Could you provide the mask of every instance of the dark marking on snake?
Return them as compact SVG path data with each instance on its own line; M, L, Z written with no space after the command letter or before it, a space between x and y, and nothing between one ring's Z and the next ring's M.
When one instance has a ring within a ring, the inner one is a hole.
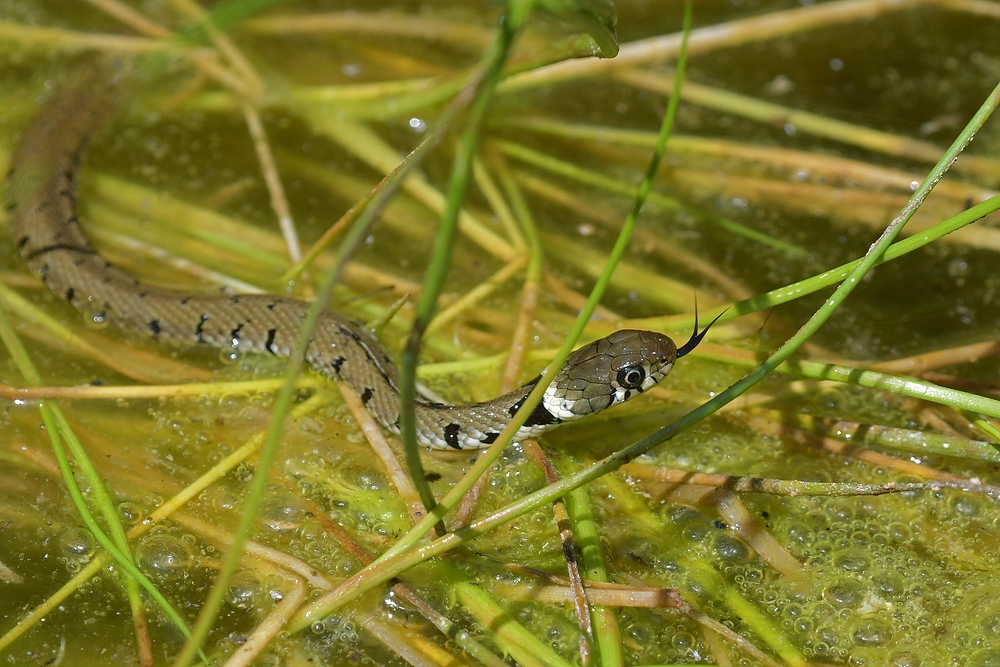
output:
M334 371L338 376L340 375L342 366L346 361L346 357L338 356L332 360L331 365Z
M32 251L25 255L25 259L29 261L37 258L49 253L57 251L68 251L88 255L92 255L97 254L91 249L74 245L62 243L55 243Z
M539 403L528 417L524 424L525 427L544 426L558 424L563 421L553 415L545 408L543 404ZM510 407L509 414L513 417L524 403L527 397L527 395Z
M462 449L462 448L458 441L458 436L460 432L461 428L459 424L453 422L446 425L443 430L445 441L449 446L455 449Z
M558 424L562 423L562 420L549 412L542 404L538 404L529 416L524 425L527 427L546 426Z

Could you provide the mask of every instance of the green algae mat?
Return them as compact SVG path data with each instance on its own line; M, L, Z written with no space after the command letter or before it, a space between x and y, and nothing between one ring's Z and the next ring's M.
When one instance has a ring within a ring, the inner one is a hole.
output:
M278 293L336 310L370 326L400 367L401 437L375 424L361 396L295 360L233 347L173 346L118 330L97 301L78 311L50 292L20 256L6 208L0 223L0 665L705 665L1000 666L1000 384L999 159L995 109L1000 100L1000 4L986 0L675 1L626 0L384 1L4 0L0 8L0 167L7 173L22 135L50 99L69 89L107 95L77 178L76 212L101 257L148 283L192 294ZM510 445L518 423L540 421L530 407L479 451L430 451L414 446L406 401L465 403L488 400L561 365L572 348L625 328L657 331L682 344L714 320L712 328L660 384L601 414Z

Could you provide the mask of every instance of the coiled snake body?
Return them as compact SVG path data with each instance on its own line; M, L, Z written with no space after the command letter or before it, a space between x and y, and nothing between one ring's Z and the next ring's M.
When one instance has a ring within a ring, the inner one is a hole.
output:
M7 192L7 210L15 243L32 270L56 293L91 318L177 345L200 344L288 356L308 307L303 301L272 295L190 295L146 285L109 264L95 252L81 228L76 212L75 191L80 159L87 140L101 120L101 94L73 88L58 91L28 127L11 163ZM696 328L694 337L679 351L669 337L650 331L619 331L575 351L517 435L518 440L624 401L654 385L670 372L677 357L691 350L702 339ZM396 368L386 350L366 327L335 312L325 310L307 352L307 361L321 374L347 382L385 429L398 433L399 402L396 387ZM493 442L538 380L489 401L463 405L446 405L417 402L416 417L419 441L427 447L445 449L482 448Z

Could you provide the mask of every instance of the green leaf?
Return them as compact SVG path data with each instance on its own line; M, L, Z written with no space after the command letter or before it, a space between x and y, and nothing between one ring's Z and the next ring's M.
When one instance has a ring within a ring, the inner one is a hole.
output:
M617 23L617 12L614 4L609 0L538 0L537 6L551 15L569 23L590 36L594 41L598 49L597 57L612 58L618 54L619 48L616 29Z

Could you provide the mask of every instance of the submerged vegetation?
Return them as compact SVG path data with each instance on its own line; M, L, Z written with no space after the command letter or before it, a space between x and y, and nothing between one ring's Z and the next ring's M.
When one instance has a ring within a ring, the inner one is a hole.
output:
M6 232L0 286L0 461L0 663L42 664L731 665L1000 665L1000 612L994 575L1000 567L1000 399L995 216L1000 169L991 114L998 101L1000 10L978 0L729 3L617 2L595 0L417 3L149 0L7 0L0 8L0 165L6 170L19 135L52 90L77 84L96 63L117 80L116 102L87 153L78 200L86 231L109 261L151 282L186 290L289 293L369 322L402 364L401 389L455 402L483 401L561 362L574 344L624 328L654 329L685 341L696 321L720 317L708 338L660 386L619 408L532 441L476 453L419 451L384 435L352 392L283 360L231 350L168 349L79 315L29 273Z

